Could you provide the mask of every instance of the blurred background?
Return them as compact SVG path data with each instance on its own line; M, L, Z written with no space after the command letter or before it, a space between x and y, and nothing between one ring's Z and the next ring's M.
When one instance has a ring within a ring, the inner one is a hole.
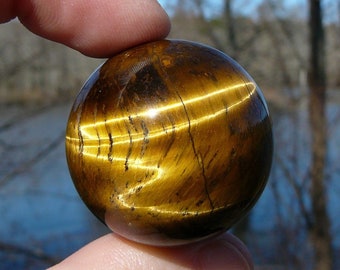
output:
M254 210L232 230L248 245L258 269L313 269L323 270L340 269L340 198L340 87L340 0L183 0L160 0L172 20L171 38L187 39L211 45L233 57L249 72L262 89L268 102L273 123L275 146L273 167L267 187ZM70 107L83 82L103 60L91 59L61 45L44 40L30 33L17 20L0 26L0 218L0 269L42 269L54 264L108 231L86 208L75 191L67 169L64 150L64 133Z

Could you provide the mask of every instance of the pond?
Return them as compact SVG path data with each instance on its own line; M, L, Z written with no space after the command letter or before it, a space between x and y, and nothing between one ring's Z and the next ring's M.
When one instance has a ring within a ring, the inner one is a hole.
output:
M42 269L54 264L72 253L87 243L108 232L107 228L96 219L83 204L75 190L69 175L66 163L64 147L64 129L71 104L61 104L52 106L26 108L17 106L1 107L0 134L0 269ZM309 161L307 116L305 112L306 103L302 102L299 107L290 112L274 109L272 114L275 138L275 159L269 183L263 195L251 213L244 239L247 243L258 265L285 265L285 260L289 260L290 252L286 254L286 258L278 256L283 242L295 238L297 247L304 245L305 235L299 214L296 197L285 173L288 169L298 180L306 177ZM329 149L327 168L327 185L329 193L329 212L333 222L332 229L335 247L340 248L340 223L337 217L340 209L338 195L340 191L340 167L336 161L340 159L340 107L338 103L331 102L328 111L330 124ZM305 256L310 256L306 247ZM308 206L308 197L305 202Z

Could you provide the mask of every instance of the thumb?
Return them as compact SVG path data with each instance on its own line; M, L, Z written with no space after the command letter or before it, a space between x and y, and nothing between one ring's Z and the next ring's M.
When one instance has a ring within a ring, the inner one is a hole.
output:
M146 246L123 239L114 234L109 234L92 242L51 269L55 270L72 269L171 269L207 269L211 270L218 269L243 270L253 269L253 265L249 254L246 247L235 237L228 233L218 237L186 245L173 247L158 247Z

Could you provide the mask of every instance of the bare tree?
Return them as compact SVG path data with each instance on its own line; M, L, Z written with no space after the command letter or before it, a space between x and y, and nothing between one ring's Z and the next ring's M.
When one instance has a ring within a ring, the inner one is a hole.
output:
M327 210L327 194L325 184L325 169L327 142L327 128L326 105L326 89L325 44L324 28L322 18L322 13L321 0L309 0L310 9L309 12L310 51L310 62L308 78L310 93L309 111L312 143L311 144L312 153L311 162L311 185L310 192L312 208L312 226L308 227L315 255L315 262L314 269L332 270L332 244L330 232L330 222Z
M239 58L237 56L239 49L238 43L236 37L236 29L234 15L232 5L233 0L225 0L224 3L224 12L226 20L226 35L228 38L231 50L231 56L235 59Z

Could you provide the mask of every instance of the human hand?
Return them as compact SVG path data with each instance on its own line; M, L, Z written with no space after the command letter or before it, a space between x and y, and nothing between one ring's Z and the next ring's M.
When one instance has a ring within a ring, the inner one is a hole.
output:
M95 0L70 0L66 1L58 0L51 1L41 0L0 0L0 23L6 22L16 17L31 31L40 36L66 45L88 56L95 57L108 57L120 51L141 43L164 38L168 33L170 29L170 23L168 17L156 0L113 0L109 1Z
M64 44L88 56L97 57L109 57L120 51L141 43L164 38L170 30L170 22L165 12L155 0L114 0L109 1L91 0L70 0L66 1L58 0L53 1L39 0L0 0L0 23L6 22L16 17L30 30L36 34L48 39ZM128 241L112 233L97 239L52 268L56 270L69 269L236 269L253 269L249 253L246 248L237 238L227 233L214 238L187 245L174 247L151 247Z
M234 236L228 233L219 236L214 238L186 245L173 247L153 247L140 244L126 240L112 233L104 236L92 242L75 253L49 270L82 269L95 269L99 270L116 269L136 269L140 270L159 269L174 269L178 270L185 269L198 269L217 270L221 269L236 270L249 270L254 268L249 254L245 246Z

